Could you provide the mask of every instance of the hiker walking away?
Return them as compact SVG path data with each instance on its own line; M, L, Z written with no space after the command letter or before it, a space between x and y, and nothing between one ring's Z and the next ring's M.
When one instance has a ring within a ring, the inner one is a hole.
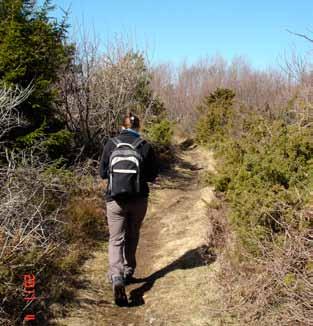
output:
M121 133L115 138L110 138L104 146L100 164L100 174L103 179L108 179L108 184L106 194L106 199L107 217L109 229L109 266L108 277L110 282L112 282L114 299L117 305L127 305L127 297L125 291L125 285L129 284L133 281L133 276L136 266L136 251L139 238L139 234L141 225L147 210L149 190L147 182L151 182L156 179L158 172L158 167L155 155L153 149L149 143L141 138L139 133L140 125L139 118L130 113L124 117L122 129Z

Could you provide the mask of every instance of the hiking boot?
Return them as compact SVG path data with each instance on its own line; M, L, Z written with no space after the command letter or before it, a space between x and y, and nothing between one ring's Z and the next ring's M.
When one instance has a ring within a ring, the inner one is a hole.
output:
M122 276L113 276L112 279L112 283L114 300L116 305L121 306L127 306L128 304L128 302L125 290L125 284L124 280Z

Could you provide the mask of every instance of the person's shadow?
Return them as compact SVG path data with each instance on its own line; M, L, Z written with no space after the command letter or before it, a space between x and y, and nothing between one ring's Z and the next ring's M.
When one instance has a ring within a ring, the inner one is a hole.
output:
M190 269L206 265L213 263L216 259L216 255L210 251L210 249L206 246L202 246L191 250L187 251L184 255L177 259L167 266L155 272L149 276L145 278L138 279L136 278L133 283L144 283L144 284L130 292L129 302L129 306L132 307L143 305L145 303L143 298L144 294L152 288L156 280L162 278L167 274L175 270L180 269Z

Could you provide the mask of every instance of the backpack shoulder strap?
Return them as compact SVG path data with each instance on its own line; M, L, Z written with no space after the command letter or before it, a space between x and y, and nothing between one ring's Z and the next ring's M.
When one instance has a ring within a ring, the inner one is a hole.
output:
M140 138L137 138L132 144L135 149L137 149L138 148L140 144L144 142L144 140Z
M111 137L112 142L116 145L114 146L118 146L119 142L120 143L122 142L116 137L112 138Z

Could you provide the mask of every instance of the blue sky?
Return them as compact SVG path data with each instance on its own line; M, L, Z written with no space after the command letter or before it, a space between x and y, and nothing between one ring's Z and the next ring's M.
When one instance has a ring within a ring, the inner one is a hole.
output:
M313 36L313 14L313 0L301 0L297 2L293 0L266 0L260 1L232 0L196 0L192 1L182 0L110 0L54 0L58 8L70 9L70 22L73 26L83 20L86 27L94 28L99 37L104 41L116 34L126 34L138 44L139 48L148 47L152 61L156 63L168 61L179 63L183 60L192 63L200 57L218 54L229 60L236 56L242 55L256 67L262 68L275 65L285 53L290 52L291 48L295 48L299 54L308 54L313 47L310 43L287 32L286 29ZM55 12L59 15L61 11L59 9Z

